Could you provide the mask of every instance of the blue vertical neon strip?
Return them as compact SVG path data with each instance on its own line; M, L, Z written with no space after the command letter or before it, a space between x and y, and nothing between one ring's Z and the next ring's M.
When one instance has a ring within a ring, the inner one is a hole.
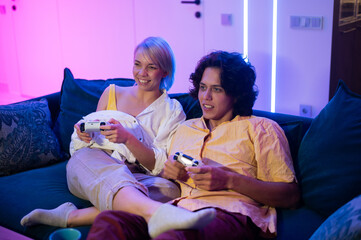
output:
M273 0L273 23L272 30L273 28L272 35L272 64L271 83L271 112L275 112L276 89L276 74L277 46L277 0Z
M248 0L244 0L243 13L244 18L243 21L243 56L248 62Z

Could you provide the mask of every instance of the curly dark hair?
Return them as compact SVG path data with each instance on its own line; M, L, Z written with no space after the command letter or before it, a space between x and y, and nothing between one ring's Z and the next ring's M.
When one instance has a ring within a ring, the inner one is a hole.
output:
M233 110L233 115L248 116L252 115L252 108L258 95L258 90L255 84L256 75L254 68L250 63L246 62L240 53L235 52L215 51L205 56L199 61L194 73L190 74L190 82L194 85L190 90L190 94L193 98L198 99L198 92L203 74L206 68L211 67L220 68L220 73L221 85L227 95L235 99L235 102Z

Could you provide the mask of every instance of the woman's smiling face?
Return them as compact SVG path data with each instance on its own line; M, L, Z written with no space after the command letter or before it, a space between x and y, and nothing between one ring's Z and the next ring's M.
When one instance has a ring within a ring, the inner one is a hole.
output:
M135 80L139 87L144 90L149 91L159 90L159 86L162 78L168 75L165 71L164 71L155 63L140 50L138 51L137 51L134 57L133 74Z

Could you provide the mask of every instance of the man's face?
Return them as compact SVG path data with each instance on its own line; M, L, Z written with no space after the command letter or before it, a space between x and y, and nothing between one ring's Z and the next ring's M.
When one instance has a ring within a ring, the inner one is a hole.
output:
M206 120L209 120L210 127L213 128L217 126L223 122L231 120L233 115L233 111L234 99L227 95L225 91L221 85L220 73L220 69L215 67L207 67L204 72L201 80L198 94L198 98L202 108L203 116Z

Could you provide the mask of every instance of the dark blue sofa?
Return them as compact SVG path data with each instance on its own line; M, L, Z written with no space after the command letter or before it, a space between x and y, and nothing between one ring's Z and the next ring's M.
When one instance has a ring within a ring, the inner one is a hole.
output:
M128 86L134 82L130 79L89 80L75 79L69 69L65 69L64 80L61 92L42 97L47 99L51 115L51 121L50 126L59 141L61 151L66 153L56 163L26 170L6 176L0 177L0 225L35 239L46 239L57 227L39 226L25 228L20 225L20 219L27 213L36 208L50 209L68 201L72 202L79 208L89 207L91 204L72 195L67 188L65 167L68 157L67 153L70 136L73 130L73 124L82 116L95 110L97 101L102 91L111 83ZM277 209L278 217L278 239L291 240L301 240L308 239L333 211L360 193L357 189L358 194L354 193L342 201L329 212L319 211L310 203L309 197L303 197L304 201L299 209ZM297 116L254 110L254 115L270 118L277 122L284 130L289 142L298 179L303 190L303 177L308 177L302 164L308 164L303 155L299 152L301 143L305 145L304 136L309 129L312 122L316 120ZM201 111L198 103L185 93L178 94L171 94L171 98L176 98L182 104L188 118L201 117ZM85 239L90 226L76 228L82 232L82 238ZM303 162L299 162L299 155ZM31 100L39 100L39 97Z

